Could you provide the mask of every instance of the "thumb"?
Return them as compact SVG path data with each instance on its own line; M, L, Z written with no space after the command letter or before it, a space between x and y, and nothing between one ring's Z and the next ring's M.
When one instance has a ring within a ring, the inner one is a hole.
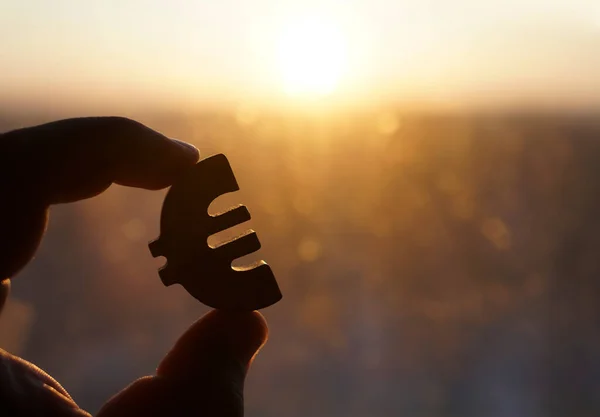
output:
M158 367L156 376L143 378L137 381L111 399L101 410L97 417L138 416L142 417L153 416L158 417L200 415L208 416L239 417L243 416L243 390L246 373L255 355L266 341L268 332L266 322L259 312L232 312L213 310L196 322L177 342Z

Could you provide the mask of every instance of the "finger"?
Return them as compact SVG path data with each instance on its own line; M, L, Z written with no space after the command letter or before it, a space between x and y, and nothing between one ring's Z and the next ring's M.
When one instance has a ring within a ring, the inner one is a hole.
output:
M186 416L194 415L232 417L241 417L243 413L243 389L246 373L256 354L266 341L268 332L265 320L259 312L229 312L213 310L198 321L183 335L159 365L156 376L143 378L135 382L109 401L101 410L97 417L114 417L138 415L147 417Z
M47 208L37 203L18 203L9 200L7 203L0 206L0 281L11 277L26 264L33 256L37 248L46 228L48 212Z
M45 372L34 365L10 354L0 349L0 415L15 416L76 417L89 417L88 413L80 409L62 386Z
M6 133L0 136L0 193L3 203L0 207L0 281L13 276L31 259L43 235L47 222L47 205L54 203L63 203L94 196L108 188L114 182L125 185L154 189L166 187L198 160L198 151L193 146L169 139L137 122L124 117L70 119Z
M258 350L265 344L268 334L267 323L259 312L241 312L217 310L212 310L194 324L177 342L173 348L161 362L157 370L157 375L180 379L192 378L200 374L206 375L206 371L212 371L221 376L225 376L228 382L234 381L242 382L246 372Z
M163 135L133 120L117 117L68 119L6 133L0 137L0 181L9 195L41 201L48 204L69 202L93 196L103 191L112 183L158 190L170 185L179 174L198 160L198 150L191 145L169 139Z

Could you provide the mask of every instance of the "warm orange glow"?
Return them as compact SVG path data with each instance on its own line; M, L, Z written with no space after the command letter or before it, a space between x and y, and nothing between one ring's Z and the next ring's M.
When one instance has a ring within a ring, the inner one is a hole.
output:
M330 94L337 88L346 69L347 64L346 53L346 41L340 29L332 22L316 18L308 18L294 22L285 28L279 43L279 60L283 86L286 93L293 96L321 97Z

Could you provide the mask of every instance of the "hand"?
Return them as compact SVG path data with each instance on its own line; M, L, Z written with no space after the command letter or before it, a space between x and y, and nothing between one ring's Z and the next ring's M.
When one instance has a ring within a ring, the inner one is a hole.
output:
M0 300L0 313L9 292L10 280L33 256L45 231L49 205L74 201L98 195L113 183L149 189L159 189L169 186L183 171L198 161L198 151L193 146L170 139L130 119L112 117L71 119L0 134ZM265 343L267 336L266 322L258 312L231 313L214 310L195 322L157 367L156 375L140 378L106 403L99 413L99 417L129 416L134 417L218 416L235 417L243 415L243 386L246 372L259 348ZM43 416L47 417L88 416L56 381L37 367L0 349L0 416Z

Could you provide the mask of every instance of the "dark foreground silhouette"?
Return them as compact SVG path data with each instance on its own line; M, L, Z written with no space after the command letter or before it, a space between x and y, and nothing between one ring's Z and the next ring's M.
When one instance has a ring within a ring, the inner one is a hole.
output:
M0 193L2 200L0 207L0 311L8 297L11 278L32 259L46 229L49 208L52 204L72 202L97 195L114 183L154 190L169 186L187 168L198 160L198 151L193 146L169 139L137 122L122 118L84 118L66 120L0 134ZM107 402L98 415L102 417L129 416L241 416L243 412L243 388L246 372L254 356L267 339L267 324L258 312L234 313L212 311L193 324L159 364L155 375L139 379ZM81 410L61 385L39 368L0 349L0 416L88 416L87 412ZM52 278L40 276L38 280L48 280Z
M201 160L187 174L171 187L164 201L161 216L161 236L148 245L153 257L164 257L168 260L158 271L164 285L181 284L187 292L205 305L224 310L258 310L277 303L282 297L274 275L268 264L262 260L240 269L232 269L232 261L259 250L261 245L256 232L249 230L217 246L209 247L208 238L216 233L224 231L252 219L246 206L239 205L214 215L209 215L209 206L219 196L239 190L233 171L225 155L221 154Z

